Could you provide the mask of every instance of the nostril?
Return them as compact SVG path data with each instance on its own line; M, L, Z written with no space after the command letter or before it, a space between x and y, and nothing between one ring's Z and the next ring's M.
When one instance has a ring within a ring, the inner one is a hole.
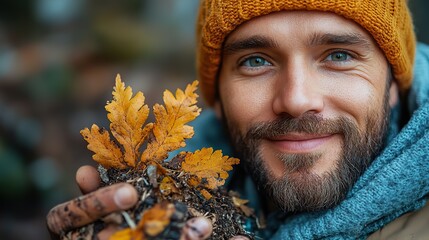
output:
M306 113L321 113L324 107L323 96L307 91L288 91L288 93L281 93L276 96L273 102L273 111L278 115L286 114L292 117L296 118Z

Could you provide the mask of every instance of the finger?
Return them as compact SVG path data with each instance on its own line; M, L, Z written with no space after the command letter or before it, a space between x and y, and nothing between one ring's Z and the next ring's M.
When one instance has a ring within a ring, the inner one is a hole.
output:
M79 168L76 173L76 181L82 193L85 194L96 190L100 185L101 181L100 176L98 172L95 167L87 165L86 165Z
M235 236L231 238L229 239L231 240L251 240L247 237L243 236Z
M102 240L104 239L108 239L116 232L120 230L120 228L118 226L108 225L108 227L104 228L98 235L97 233L98 238L96 238Z
M212 234L213 228L211 221L204 217L196 217L187 221L183 229L182 233L181 240L201 240L206 239Z
M86 240L86 239L90 240L94 239L93 234L94 229L92 225L92 229L88 230L87 232L83 233L77 230L74 230L70 232L61 239L63 240ZM120 229L118 226L110 225L108 225L96 234L96 238L95 239L101 240L105 240L110 239L111 236Z
M137 191L130 184L124 183L120 183L108 187L102 188L96 191L73 200L59 205L50 210L47 216L47 221L48 227L53 233L58 234L68 231L74 228L80 227L92 222L110 213L127 209L135 205L138 199Z

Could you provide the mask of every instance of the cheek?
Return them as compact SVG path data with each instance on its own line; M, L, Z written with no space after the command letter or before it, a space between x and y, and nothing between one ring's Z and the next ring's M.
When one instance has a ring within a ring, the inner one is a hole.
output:
M245 132L249 124L259 121L265 121L270 114L270 92L271 90L267 84L248 81L234 81L226 82L229 80L227 79L220 83L220 96L225 116L227 120L239 128L240 132Z
M366 126L369 114L375 114L374 110L379 110L383 106L384 94L384 82L381 84L373 84L372 82L361 79L353 79L345 81L337 81L334 88L330 88L333 90L331 100L334 111L347 114L350 118L354 120L361 130L362 131L368 127Z

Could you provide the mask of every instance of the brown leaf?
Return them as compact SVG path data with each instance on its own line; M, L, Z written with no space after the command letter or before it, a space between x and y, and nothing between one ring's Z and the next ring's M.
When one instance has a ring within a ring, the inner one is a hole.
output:
M142 231L136 230L138 229L125 228L125 229L118 231L112 235L109 239L110 240L142 240L146 239Z
M211 193L210 193L205 189L200 189L200 193L203 195L206 200L209 200L213 197Z
M237 197L232 197L233 202L236 207L238 207L242 205L246 204L250 201L249 200L243 199L241 199Z
M175 211L175 206L171 203L164 202L156 204L151 208L143 212L142 217L136 228L132 229L131 228L127 228L117 232L108 239L110 240L142 240L146 239L146 236L151 237L156 236L161 233L170 222L171 217Z
M94 152L93 159L106 168L124 169L128 167L135 167L140 156L139 149L149 134L153 124L148 124L142 128L149 114L149 109L147 105L144 105L144 97L143 93L139 92L133 97L132 90L129 86L125 88L125 84L121 80L119 73L116 78L112 101L105 106L108 112L107 116L110 121L110 129L112 134L118 143L112 141L108 132L100 129L97 125L93 125L90 131L87 127L80 132L88 143L88 149ZM117 143L121 144L118 147ZM121 146L123 150L121 152Z
M156 121L153 127L153 132L154 138L148 145L141 158L141 163L144 163L148 161L155 161L160 162L167 158L169 152L185 146L185 139L191 138L194 132L192 126L185 125L196 118L200 113L201 109L196 106L197 99L198 95L195 93L198 83L196 80L192 84L188 84L184 92L179 89L176 92L176 97L170 91L166 90L163 97L165 106L157 104L154 107L154 113Z
M178 193L179 191L177 187L176 187L172 178L168 176L167 176L163 178L159 186L159 188L160 192L164 195L168 195L172 193Z
M153 206L153 207L149 209L144 212L142 218L138 224L137 229L142 229L146 235L153 237L157 235L162 232L165 228L170 222L170 218L174 212L175 208L173 204L166 202L158 203Z
M139 159L139 149L140 147L147 137L149 132L152 128L152 124L149 124L142 128L149 114L149 110L148 106L144 104L145 98L142 92L138 92L133 98L132 90L129 86L125 88L125 84L121 80L119 73L116 78L116 84L113 93L113 100L109 103L105 107L108 112L107 116L110 121L110 127L112 134L124 149L124 161L131 167L135 167L136 163Z
M250 201L249 200L243 199L238 198L233 196L232 198L234 206L238 207L247 217L251 216L254 212L251 208L245 205L246 204Z
M200 150L198 150L193 153L187 153L184 161L182 164L182 170L189 174L198 178L201 184L210 189L214 189L224 184L225 180L228 176L227 170L228 171L232 170L232 165L239 163L239 159L235 158L230 158L227 156L223 156L221 149L213 152L213 148L203 148Z
M87 148L95 153L93 156L93 159L106 168L110 168L123 169L127 167L126 163L123 160L123 155L119 147L112 141L110 139L109 133L103 129L100 129L97 125L93 124L90 131L88 128L86 128L80 131L81 134L88 143Z
M202 185L201 179L200 179L196 176L195 175L191 175L188 180L189 181L187 181L190 186L196 187Z

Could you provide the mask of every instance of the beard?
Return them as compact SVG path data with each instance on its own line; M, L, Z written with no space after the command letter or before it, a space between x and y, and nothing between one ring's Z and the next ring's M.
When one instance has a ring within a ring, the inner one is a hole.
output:
M297 118L286 116L280 116L272 122L260 122L252 125L244 135L240 134L233 122L227 122L228 127L234 148L247 171L251 176L258 188L281 209L286 212L316 211L331 208L343 200L356 181L363 173L383 147L383 142L386 136L390 109L388 102L387 92L381 109L368 110L368 117L365 125L366 129L360 131L357 125L345 116L334 119L325 119L316 114L309 113ZM341 153L334 159L330 159L336 166L331 170L321 174L312 173L310 169L323 156L319 153L303 154L294 154L278 153L275 157L281 161L285 170L281 178L275 178L268 167L261 153L261 140L287 134L292 132L315 134L340 134L343 138L343 143L341 147Z

